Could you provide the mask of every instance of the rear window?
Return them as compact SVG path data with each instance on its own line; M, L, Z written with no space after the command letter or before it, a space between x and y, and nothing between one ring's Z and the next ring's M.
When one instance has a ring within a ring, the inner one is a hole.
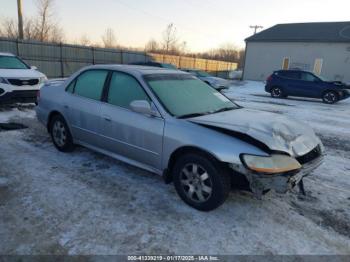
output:
M77 95L91 99L98 100L100 100L103 88L108 72L109 71L101 70L89 70L84 72L77 78L74 89L74 93Z

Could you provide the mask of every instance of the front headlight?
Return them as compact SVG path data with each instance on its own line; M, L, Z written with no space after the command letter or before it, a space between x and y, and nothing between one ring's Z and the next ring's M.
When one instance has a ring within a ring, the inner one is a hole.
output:
M285 155L281 155L275 154L267 157L265 156L260 156L244 154L241 157L241 158L246 167L253 171L261 173L269 174L273 174L286 172L300 169L301 167L300 163L295 159L291 157Z
M0 83L5 84L9 84L7 80L4 78L0 77Z
M45 75L44 77L40 77L39 80L39 82L40 84L45 82L46 80L47 82L47 78Z

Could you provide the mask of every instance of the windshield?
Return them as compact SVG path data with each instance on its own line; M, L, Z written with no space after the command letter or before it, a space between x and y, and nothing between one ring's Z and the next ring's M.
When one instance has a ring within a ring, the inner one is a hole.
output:
M0 69L29 69L29 68L26 64L16 57L10 56L0 56Z
M317 77L321 79L321 80L325 82L329 82L330 80L325 77L318 75Z
M200 80L190 75L180 74L159 74L155 75L147 75L144 77L148 84L160 101L170 114L177 117L193 117L198 115L202 115L239 108L239 107L222 94Z

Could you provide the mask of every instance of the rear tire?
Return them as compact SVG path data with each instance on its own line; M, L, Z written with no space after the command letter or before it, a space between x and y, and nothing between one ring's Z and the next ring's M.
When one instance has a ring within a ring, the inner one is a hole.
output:
M181 156L175 163L173 170L173 179L176 191L183 201L195 209L202 211L210 211L220 206L227 198L229 194L231 185L230 176L226 168L222 167L221 163L214 159L203 154L197 153L191 153Z
M72 136L68 127L64 119L61 115L56 115L51 119L49 128L51 137L53 142L53 143L58 150L64 152L69 152L73 151L74 147Z
M283 92L282 88L278 87L272 87L271 90L271 96L274 98L280 98L287 97Z
M323 102L327 104L333 104L339 101L339 97L338 94L333 91L327 91L323 94L322 98Z

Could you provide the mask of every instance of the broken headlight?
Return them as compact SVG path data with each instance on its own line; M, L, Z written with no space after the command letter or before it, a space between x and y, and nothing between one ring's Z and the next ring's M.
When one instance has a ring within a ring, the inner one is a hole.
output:
M247 168L253 171L266 174L271 174L282 173L286 172L300 169L301 167L300 163L295 159L291 157L284 155L275 154L268 156L260 156L244 154L241 157L242 162L244 163Z

